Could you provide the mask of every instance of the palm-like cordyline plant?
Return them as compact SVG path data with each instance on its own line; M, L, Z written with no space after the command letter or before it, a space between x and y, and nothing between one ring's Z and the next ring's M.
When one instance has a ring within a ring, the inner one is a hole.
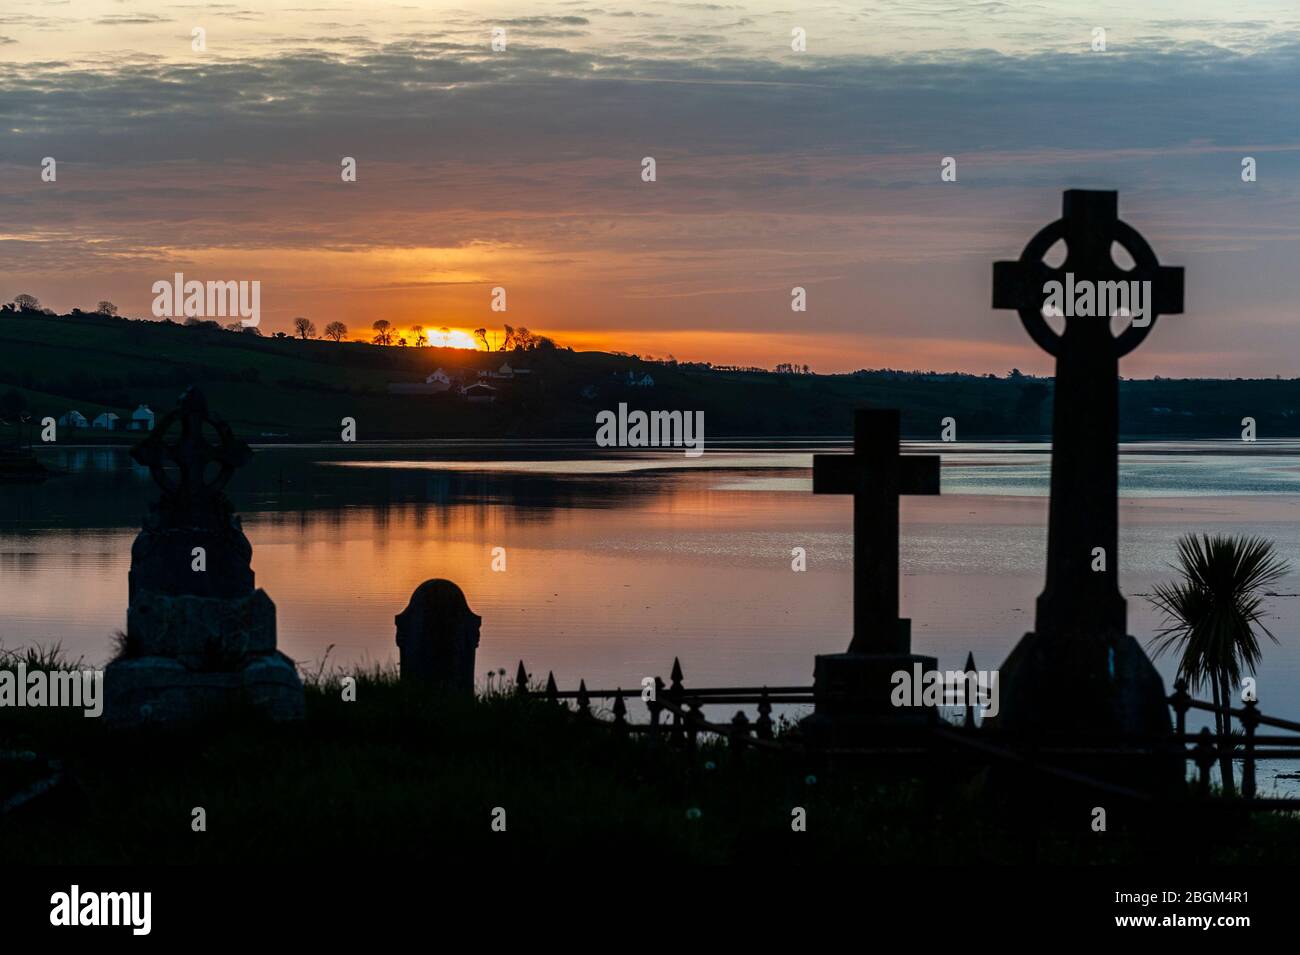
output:
M1240 684L1243 671L1253 674L1261 657L1257 630L1277 642L1263 621L1263 590L1289 572L1289 564L1275 554L1273 543L1262 538L1225 535L1186 535L1178 541L1178 562L1174 567L1181 579L1155 587L1150 601L1166 615L1169 625L1159 631L1152 643L1156 654L1181 647L1179 674L1194 689L1209 685L1216 708L1215 720L1220 742L1220 767L1225 793L1233 792L1231 718L1226 711L1231 705L1231 687Z

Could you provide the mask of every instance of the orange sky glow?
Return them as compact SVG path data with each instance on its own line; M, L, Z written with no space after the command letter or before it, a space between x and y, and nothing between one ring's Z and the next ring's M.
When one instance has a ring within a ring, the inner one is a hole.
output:
M1052 360L1029 341L1014 315L991 309L992 262L1016 257L1034 232L1059 216L1063 189L1118 189L1121 216L1147 238L1163 263L1186 267L1186 314L1168 317L1121 369L1126 376L1293 376L1300 331L1291 317L1300 294L1300 121L1290 105L1300 51L1293 2L1248 0L1228 18L1216 0L1152 4L1100 0L1084 14L1072 0L1044 0L1013 18L990 15L990 4L925 0L866 11L839 0L797 12L808 49L791 50L792 12L779 0L726 4L636 0L615 10L557 0L461 5L442 0L239 9L139 2L9 0L1 33L0 302L26 292L61 313L109 299L126 317L150 318L151 285L178 272L201 281L259 281L263 333L291 332L295 316L348 325L350 340L371 340L373 322L383 318L411 340L413 327L453 330L444 345L478 348L472 330L485 326L500 344L506 322L573 348L765 368L791 362L825 374L874 368L1050 375ZM1089 48L1098 21L1109 31L1104 54ZM1242 181L1242 157L1258 160L1258 180ZM504 23L510 44L493 51L490 32ZM58 160L57 179L41 178L44 159ZM956 179L940 178L944 157L955 159ZM805 290L807 310L791 309L794 289ZM206 30L206 48L193 46L193 27ZM496 288L509 295L504 312L492 304Z

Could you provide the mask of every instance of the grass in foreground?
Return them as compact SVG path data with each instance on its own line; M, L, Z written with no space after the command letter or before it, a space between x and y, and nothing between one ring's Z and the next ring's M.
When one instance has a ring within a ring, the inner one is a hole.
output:
M0 862L54 863L336 863L340 860L528 859L634 863L652 860L945 864L1055 862L1284 862L1300 858L1300 821L1293 816L1240 818L1197 810L1143 818L1109 806L1108 833L1092 832L1085 819L1061 823L990 797L977 774L950 773L925 782L892 776L881 765L821 765L807 757L748 756L738 761L722 745L651 750L643 739L624 739L543 702L494 693L472 700L445 699L398 682L390 670L357 673L357 702L343 702L339 674L318 674L308 682L306 719L299 725L275 726L239 719L185 733L116 734L79 712L0 709L0 751L32 751L61 761L68 782L0 819ZM10 763L0 776L0 797L23 781ZM792 832L792 809L806 809L807 832ZM192 831L193 809L206 811L207 832ZM505 809L506 832L490 828L495 808Z

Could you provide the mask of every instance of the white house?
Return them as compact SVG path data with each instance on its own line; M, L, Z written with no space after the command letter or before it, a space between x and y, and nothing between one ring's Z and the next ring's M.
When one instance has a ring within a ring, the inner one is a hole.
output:
M95 429L116 430L118 426L119 416L112 412L104 412L95 417L91 423L91 427Z
M152 431L155 423L155 415L146 404L141 404L132 414L130 424L130 430L137 431Z
M627 386L634 387L653 388L655 384L652 376L647 373L638 378L633 371L628 371Z
M79 411L71 410L66 413L58 419L57 424L62 427L83 428L88 427L88 421Z
M515 370L508 362L504 362L497 370L481 370L477 373L479 378L484 378L504 380L512 380L516 375L526 373L522 370Z
M453 386L452 379L442 368L438 368L426 378L424 383L391 383L387 385L388 394L399 395L439 395L448 392Z

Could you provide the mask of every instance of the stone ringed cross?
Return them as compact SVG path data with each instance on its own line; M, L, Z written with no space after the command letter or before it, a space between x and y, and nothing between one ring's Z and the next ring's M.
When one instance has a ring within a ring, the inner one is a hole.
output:
M1042 229L1026 244L1019 260L994 262L993 308L1016 309L1027 332L1042 349L1057 357L1073 337L1087 337L1089 342L1110 339L1116 360L1134 350L1151 331L1159 314L1174 314L1183 312L1183 267L1160 266L1151 247L1135 229L1117 218L1117 191L1066 190L1063 197L1063 216ZM1130 325L1119 337L1111 338L1106 323L1089 318L1066 318L1066 332L1057 335L1043 317L1045 283L1064 280L1067 273L1082 274L1091 282L1150 281L1154 300L1149 323ZM1066 241L1067 257L1060 267L1049 267L1042 259L1058 240ZM1113 261L1111 243L1118 243L1135 260L1134 270L1123 270Z
M936 455L899 455L900 413L894 409L860 409L855 412L853 455L818 454L813 456L813 490L815 494L853 494L854 557L853 561L854 627L849 653L910 654L910 620L899 617L899 495L938 495L940 458Z
M251 458L251 451L247 444L236 437L226 423L209 415L205 397L198 388L191 386L182 394L177 408L167 413L148 436L132 449L131 454L136 461L148 467L164 493L191 502L215 497L230 479L234 472ZM176 422L180 425L180 436L176 442L168 443L165 436ZM218 442L212 445L204 437L203 431L205 424L216 432ZM209 481L206 472L209 464L216 464L218 471ZM177 470L175 478L165 469L168 464L174 465Z
M133 543L129 590L132 601L140 591L199 597L242 598L255 591L251 546L223 489L236 470L251 459L252 451L225 422L209 412L202 390L192 386L182 394L177 406L159 419L153 431L130 451L135 461L148 467L162 494L144 519L144 528ZM199 556L195 549L202 550L202 572L191 562Z
M1035 633L1100 638L1126 632L1126 605L1118 587L1118 440L1119 434L1118 361L1145 340L1159 315L1183 312L1183 268L1160 265L1152 249L1137 231L1118 219L1116 191L1066 190L1062 217L1039 231L1026 245L1019 260L994 263L992 307L1015 309L1032 340L1056 358L1046 587L1037 602ZM1150 299L1144 325L1133 323L1117 336L1111 334L1110 317L1066 317L1064 332L1055 333L1043 317L1047 282L1065 282L1068 273L1086 282L1150 282ZM1042 257L1062 238L1068 246L1067 258L1059 268L1048 267ZM1124 271L1112 259L1112 244L1119 244L1134 259L1135 269Z

